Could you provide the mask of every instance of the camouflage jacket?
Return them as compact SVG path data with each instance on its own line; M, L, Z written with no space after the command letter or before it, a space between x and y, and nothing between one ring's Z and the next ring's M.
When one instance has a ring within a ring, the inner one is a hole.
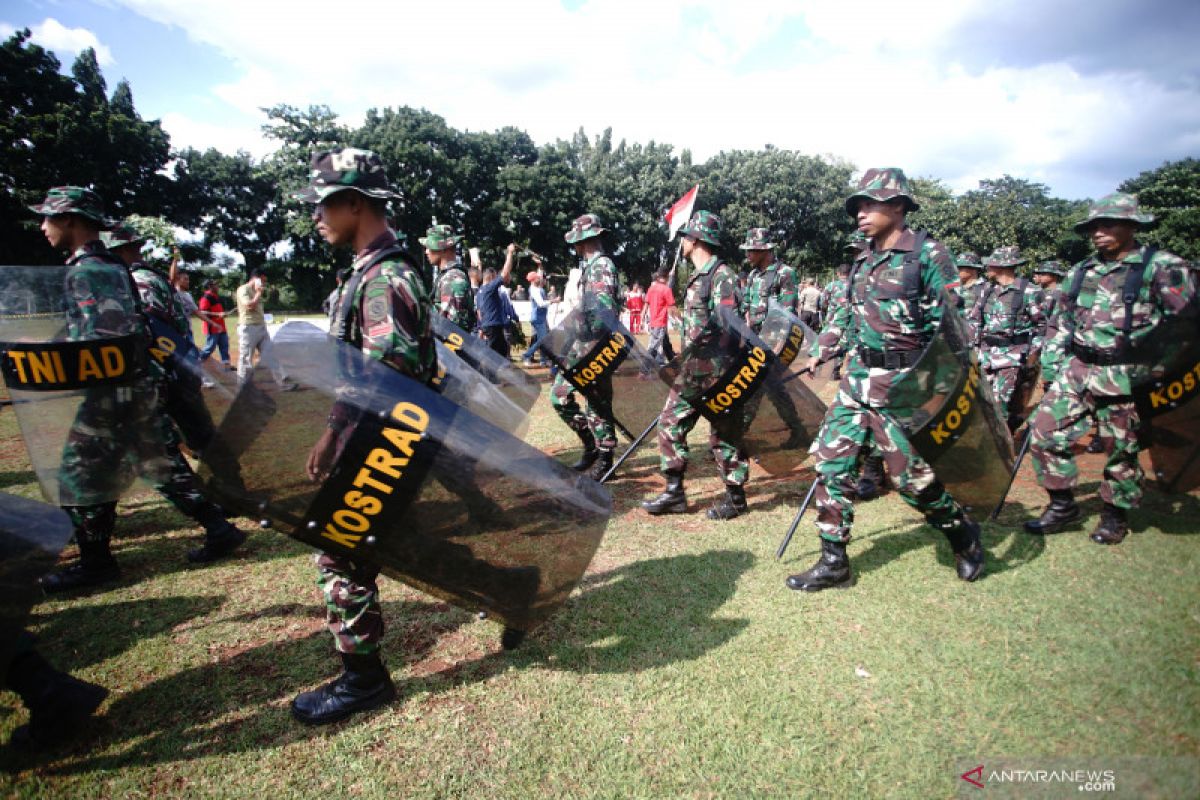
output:
M594 256L582 266L579 279L580 305L586 311L592 309L605 309L616 315L618 311L618 278L616 265L608 255L601 253ZM595 325L592 332L600 332L608 329ZM589 327L593 325L589 318Z
M171 287L168 276L161 271L143 262L135 262L129 269L138 291L142 307L146 314L152 316L177 330L180 334L187 336L190 332L187 314L179 300L177 293Z
M121 336L145 331L144 323L131 289L132 284L126 267L99 242L88 242L75 251L66 262L69 268L65 276L65 290L67 302L67 338L72 341Z
M798 295L794 269L778 261L774 261L762 269L755 269L750 272L747 280L744 298L746 319L755 332L761 328L767 316L769 302L772 297L790 312L795 315Z
M428 384L437 373L437 362L430 320L431 306L425 285L417 271L396 255L369 266L380 252L395 245L397 241L393 233L387 232L379 237L358 254L352 266L353 273L347 281L347 286L358 277L350 307L354 319L349 323L350 343L360 347L367 356L380 361L423 384Z
M458 260L441 271L437 278L435 294L438 304L439 313L467 332L474 330L477 320L473 292L466 273L462 268L461 264Z
M1130 395L1131 387L1147 381L1155 364L1153 352L1167 343L1155 340L1153 335L1165 322L1196 315L1195 282L1189 278L1187 263L1167 251L1156 251L1150 265L1143 264L1144 250L1140 248L1120 261L1105 261L1094 255L1074 266L1067 274L1058 306L1048 325L1041 361L1044 379L1055 381L1068 366L1085 374L1082 388L1096 395L1113 396ZM1134 352L1128 360L1140 362L1108 365L1088 365L1072 352L1072 345L1089 348L1104 354L1115 354L1120 349L1125 312L1123 294L1126 271L1131 268L1145 270L1142 288L1132 307L1132 325L1129 344ZM1066 295L1081 270L1084 275L1078 298L1074 302Z
M845 304L847 288L846 280L842 278L835 278L823 289L820 306L823 316L827 319L840 307Z
M716 255L691 275L687 283L681 319L682 335L683 379L689 390L706 389L708 377L722 372L733 354L722 352L721 345L723 328L718 315L718 307L725 306L737 315L739 311L737 292L737 273Z
M1044 345L1047 331L1050 320L1054 315L1061 300L1062 292L1061 284L1051 289L1043 289L1043 315L1040 335Z
M906 297L902 279L904 258L916 246L916 233L906 228L892 249L880 252L872 248L860 254L851 277L853 283L848 292L850 303L835 306L813 348L813 354L823 362L838 357L847 350L851 351L851 359L839 390L839 399L880 407L887 406L889 390L904 370L867 368L860 355L863 350L895 352L921 350L938 331L948 294L958 283L956 266L947 249L932 238L926 237L918 259L921 292L918 304L919 319L915 319Z
M953 295L960 299L960 308L962 315L972 327L972 333L974 333L973 315L975 307L978 303L988 282L984 279L977 279L968 284L960 284L952 290Z
M992 370L1024 366L1030 353L1037 353L1041 350L1045 324L1043 293L1037 285L1025 279L1017 278L1011 285L1002 286L988 282L968 319L980 353L982 367ZM1020 290L1023 294L1016 316L1012 313L1015 294Z

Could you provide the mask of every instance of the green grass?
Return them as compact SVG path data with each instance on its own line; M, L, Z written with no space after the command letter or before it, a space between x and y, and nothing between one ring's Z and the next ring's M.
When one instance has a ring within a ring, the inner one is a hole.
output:
M950 549L894 496L861 507L851 552L859 583L853 589L801 596L784 588L784 577L811 564L818 546L807 522L781 565L772 556L807 484L808 470L777 480L755 472L749 490L751 514L728 523L709 522L702 512L721 492L714 465L703 459L704 424L697 427L688 491L695 513L654 520L636 506L660 487L653 447L638 455L614 489L615 514L592 568L567 607L511 655L498 651L499 628L387 579L381 580L388 629L384 651L402 697L390 707L323 730L300 727L287 712L291 697L332 677L338 669L323 621L309 550L271 531L254 531L243 556L209 568L187 568L182 555L199 533L155 494L139 493L122 504L115 549L127 576L111 591L39 603L31 620L51 661L114 692L76 744L29 762L4 753L4 793L24 797L270 796L275 797L947 797L961 791L959 772L1006 758L1029 770L1062 762L1118 767L1118 786L1135 796L1194 797L1200 789L1200 617L1197 586L1200 500L1149 494L1134 535L1119 547L1098 547L1085 538L1098 510L1093 476L1085 486L1087 526L1043 541L1018 533L1018 524L1045 496L1024 479L1008 512L987 530L988 576L971 586L954 579ZM0 414L0 489L36 497L12 414ZM534 410L531 442L566 459L575 457L573 438L553 416L544 392ZM0 737L26 719L14 695L5 694L0 709ZM1124 769L1132 755L1153 759Z

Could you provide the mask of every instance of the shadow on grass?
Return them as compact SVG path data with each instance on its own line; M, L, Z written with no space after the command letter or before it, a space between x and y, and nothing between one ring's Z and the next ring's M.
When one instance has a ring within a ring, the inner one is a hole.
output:
M21 485L32 484L36 484L37 480L36 474L31 470L17 471L0 472L0 489Z
M1142 508L1129 514L1132 529L1136 532L1148 528L1156 528L1166 535L1193 535L1200 534L1200 498L1193 494L1178 494L1168 495L1160 493L1153 489L1148 489L1145 494Z

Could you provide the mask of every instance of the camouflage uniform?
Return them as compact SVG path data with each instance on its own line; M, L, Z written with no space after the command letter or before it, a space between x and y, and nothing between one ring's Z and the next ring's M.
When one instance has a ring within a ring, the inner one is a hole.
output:
M602 451L611 451L617 446L616 431L613 422L595 413L589 402L582 409L576 398L576 390L561 371L555 377L551 390L551 404L560 419L578 435L588 451L597 446ZM582 265L579 282L582 309L601 308L617 314L618 277L616 266L610 257L599 252ZM600 235L605 231L596 215L588 214L577 219L565 238L570 245ZM573 344L567 358L572 362L586 353L591 342L582 340ZM610 384L606 390L612 391Z
M980 353L980 360L999 411L1008 414L1010 430L1016 430L1024 413L1024 404L1020 397L1014 402L1014 392L1023 381L1027 381L1031 370L1036 374L1036 361L1041 350L1045 320L1043 291L1030 281L1018 277L1008 286L987 282L968 319ZM1001 247L984 261L984 266L1014 268L1026 262L1016 247ZM1014 318L1013 313L1014 303L1020 306ZM1019 291L1022 296L1020 300L1013 299Z
M1132 388L1148 380L1155 366L1154 355L1164 344L1153 339L1157 328L1173 317L1193 315L1196 289L1189 277L1187 263L1166 251L1155 251L1150 264L1144 263L1145 249L1138 248L1120 261L1108 261L1095 254L1074 266L1062 284L1069 288L1081 271L1084 279L1076 301L1062 293L1057 311L1049 322L1040 364L1049 387L1035 416L1030 451L1039 483L1049 491L1070 493L1079 481L1072 446L1087 432L1091 413L1097 418L1101 435L1112 446L1103 473L1099 494L1106 505L1121 510L1138 507L1142 496L1143 472L1138 460L1140 419L1131 397ZM1140 225L1154 219L1139 210L1135 196L1117 193L1097 201L1076 229L1085 229L1095 220L1128 220ZM1123 341L1122 328L1125 319L1124 284L1129 269L1143 269L1144 283L1132 307L1132 325L1128 342Z
M661 469L665 474L681 476L686 472L689 453L687 437L701 415L685 398L699 395L730 366L732 358L719 353L711 357L689 358L684 360L680 373L672 386L659 419L658 436ZM723 305L737 310L737 273L725 262L715 255L691 275L687 283L682 315L682 352L712 352L721 333L716 310ZM744 486L748 478L749 460L743 448L722 439L710 425L709 445L726 486ZM719 246L719 218L707 211L698 211L681 234L685 236L694 236L714 246Z
M431 330L431 299L420 274L402 257L394 233L383 234L357 254L343 292L353 290L349 318L342 318L335 334L361 349L365 354L426 385L436 376L437 362ZM377 585L378 566L356 562L348 558L324 553L317 555L318 581L326 602L327 622L339 653L360 655L377 654L384 630ZM350 148L341 148L313 155L310 186L292 196L315 204L339 191L355 190L374 198L398 198L388 187L382 164L374 153ZM329 425L336 430L350 423L335 409Z
M953 260L941 244L927 237L919 255L921 287L920 320L913 319L901 283L903 259L916 245L916 235L907 228L892 249L880 252L872 245L860 254L851 277L850 303L835 310L814 346L813 355L824 361L843 351L851 352L848 368L811 451L815 456L819 482L814 496L818 510L817 526L822 538L840 543L849 541L853 515L852 493L861 449L873 445L883 455L887 468L904 500L924 514L931 524L944 530L963 521L962 509L945 490L929 465L913 449L902 426L889 409L889 391L906 370L867 365L864 359L882 354L917 354L936 333L945 305L945 290L957 283ZM883 200L901 196L911 199L903 173L898 170L869 171L847 205L849 211L859 196Z
M460 260L456 258L452 264L442 268L437 276L434 292L438 313L469 333L476 328L477 318L473 294L469 280ZM425 237L418 239L423 246L432 251L437 251L453 248L460 242L461 238L453 234L451 226L442 224L430 227Z
M798 288L794 269L772 257L771 262L764 267L751 269L747 277L744 295L744 304L747 323L756 333L760 331L768 313L769 302L772 298L792 314L797 313ZM752 228L747 233L745 242L738 247L743 250L774 250L775 244L768 241L768 231L764 228Z

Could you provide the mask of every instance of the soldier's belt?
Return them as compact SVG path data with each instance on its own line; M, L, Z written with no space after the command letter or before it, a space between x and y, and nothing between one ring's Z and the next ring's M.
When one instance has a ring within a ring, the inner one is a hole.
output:
M1032 337L1030 333L1024 333L1011 335L997 334L986 334L982 336L983 343L989 346L1005 346L1025 344L1029 343Z
M857 351L858 356L864 365L871 368L898 369L906 369L917 363L923 353L923 349L916 349L897 351L880 351L858 346Z
M1097 366L1130 365L1140 363L1128 347L1123 345L1112 351L1103 351L1083 345L1073 340L1069 349L1075 357L1087 364Z

